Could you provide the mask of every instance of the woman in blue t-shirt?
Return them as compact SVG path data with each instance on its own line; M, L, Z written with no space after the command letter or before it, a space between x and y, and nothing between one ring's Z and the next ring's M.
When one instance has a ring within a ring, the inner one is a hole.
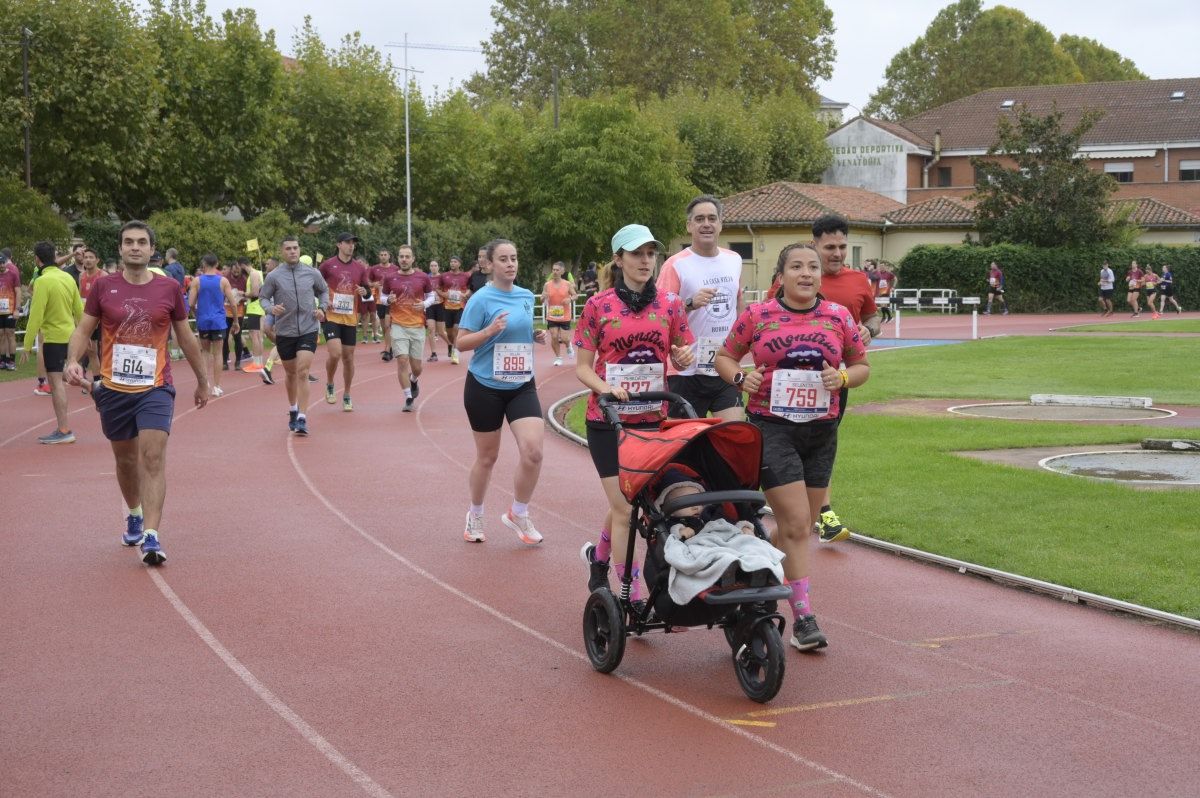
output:
M502 424L506 418L517 444L520 458L514 480L514 503L500 519L526 544L535 545L544 539L529 519L528 506L540 474L543 452L543 418L534 378L533 344L545 344L546 331L533 329L534 294L515 284L518 267L517 249L511 241L498 238L487 245L487 256L492 266L492 281L471 295L460 320L456 349L464 352L473 350L464 391L464 403L475 440L477 455L469 476L470 501L463 538L469 542L484 542L483 503L500 445Z

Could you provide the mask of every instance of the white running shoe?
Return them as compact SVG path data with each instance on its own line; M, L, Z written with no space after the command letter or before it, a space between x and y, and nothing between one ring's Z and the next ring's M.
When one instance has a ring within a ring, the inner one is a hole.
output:
M543 542L543 537L534 526L529 516L513 516L510 510L503 515L501 519L504 525L515 531L522 542L529 545L535 545Z
M224 395L224 391L221 387L217 386L213 386L210 391L211 397L218 398Z
M468 510L465 523L464 538L467 542L486 542L486 537L483 530L483 517L475 514Z
M560 357L555 359L553 362L553 366L558 367L563 365L563 359Z

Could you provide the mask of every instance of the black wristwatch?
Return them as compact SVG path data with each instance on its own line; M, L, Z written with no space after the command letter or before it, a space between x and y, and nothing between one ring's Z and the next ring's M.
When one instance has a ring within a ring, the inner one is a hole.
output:
M731 383L735 386L740 386L744 381L746 376L745 372L739 369L735 374Z
M685 310L690 311L694 309L694 305L692 297L688 297L684 303Z

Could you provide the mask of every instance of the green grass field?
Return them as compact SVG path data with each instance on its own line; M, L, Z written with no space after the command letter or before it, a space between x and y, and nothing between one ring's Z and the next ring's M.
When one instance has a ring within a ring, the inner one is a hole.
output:
M1163 429L1132 425L1103 425L856 414L853 405L907 398L1027 399L1031 393L1148 395L1163 403L1200 404L1200 374L1170 364L1200 363L1200 340L1162 339L1149 351L1142 340L1083 338L1009 338L880 353L872 357L872 381L854 392L850 411L843 425L833 486L836 506L845 522L862 534L1200 619L1200 491L1182 489L1146 492L1120 485L983 462L957 455L957 451L1044 446L1128 443L1163 434ZM573 429L582 429L583 403L577 403L567 418ZM1200 429L1174 431L1200 439Z
M1081 325L1061 329L1067 332L1143 333L1200 333L1200 319L1188 318L1189 319L1164 317L1158 320L1130 321Z

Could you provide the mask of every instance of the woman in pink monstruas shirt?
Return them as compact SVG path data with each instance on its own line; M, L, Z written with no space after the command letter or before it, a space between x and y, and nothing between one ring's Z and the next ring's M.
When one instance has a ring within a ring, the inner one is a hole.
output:
M609 394L619 403L618 410L623 425L656 427L665 416L663 403L629 402L630 393L665 390L665 365L669 358L676 368L687 368L694 358L690 346L694 341L682 302L676 294L657 291L653 278L658 253L664 248L644 225L626 225L612 237L613 262L599 271L599 292L587 301L576 329L574 344L577 354L576 376L591 391L586 418L589 450L609 504L598 545L586 543L580 554L590 567L589 591L607 585L610 547L623 560L627 548L631 508L619 486L616 430L605 420L598 404L598 395ZM629 599L640 602L640 584L635 566ZM618 579L624 579L624 563L617 564Z
M809 594L808 544L830 478L836 451L840 394L842 389L858 387L870 377L865 347L849 309L820 296L822 277L819 253L810 244L791 244L780 253L776 271L781 287L772 299L750 306L738 318L715 360L719 376L748 393L747 419L761 431L763 441L762 484L779 528L773 544L785 552L784 573L792 589L790 605L794 615L792 645L802 651L825 647L828 642L817 625ZM741 369L740 360L750 353L756 369L748 373Z

